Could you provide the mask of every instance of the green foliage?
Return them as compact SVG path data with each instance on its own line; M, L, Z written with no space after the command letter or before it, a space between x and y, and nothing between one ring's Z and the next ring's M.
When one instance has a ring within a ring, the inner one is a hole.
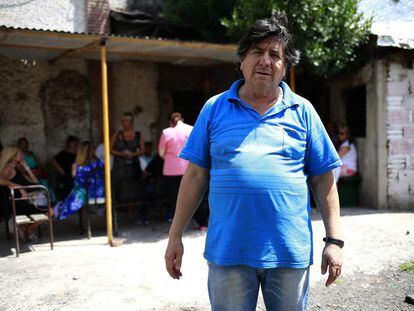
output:
M296 0L278 1L264 0L258 6L258 1L237 0L233 10L231 18L223 18L222 22L226 27L233 40L239 39L238 34L243 33L243 29L258 19L270 16L275 10L282 9L287 13L291 25L291 29L294 35L295 45L302 53L302 58L318 76L327 76L337 73L346 67L348 63L354 61L356 57L355 52L356 48L368 40L371 20L365 20L362 14L357 11L359 0Z
M400 269L404 271L414 273L414 261L412 261L410 262L404 263L400 265Z
M302 53L302 61L316 74L325 77L336 73L344 69L348 64L356 59L356 49L368 40L371 20L365 20L362 14L357 11L359 0L243 0L165 0L165 16L171 23L192 28L195 32L194 39L198 39L217 42L223 42L228 41L237 42L248 26L258 19L268 17L277 10L285 10L291 24L291 29L294 35L295 45Z

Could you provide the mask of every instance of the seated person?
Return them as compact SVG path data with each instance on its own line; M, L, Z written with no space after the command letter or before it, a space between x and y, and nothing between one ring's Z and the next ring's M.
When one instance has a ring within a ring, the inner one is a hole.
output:
M0 163L0 187L1 207L5 209L7 215L12 215L12 204L9 198L9 191L8 187L33 185L38 184L38 180L23 159L23 154L15 147L7 147L1 152ZM19 238L24 242L28 240L33 241L37 239L36 235L34 233L37 228L43 221L39 221L31 224L19 226L18 233ZM44 212L44 210L40 210L28 201L16 201L16 215L22 215L39 214L39 212ZM28 193L23 189L17 192L15 197L20 198L29 197Z
M339 178L353 176L357 174L357 153L356 148L353 142L352 142L350 130L347 126L341 125L343 126L339 126L338 138L338 142L339 146L338 153L344 165L333 170L334 176L337 183Z
M25 162L37 178L40 184L44 186L48 189L50 197L51 202L56 202L55 194L53 190L49 181L49 176L44 169L40 166L38 161L33 152L29 150L29 142L26 137L22 137L18 139L17 146L22 153L24 157Z
M56 191L59 199L62 199L66 197L72 189L73 185L72 170L72 166L75 161L76 157L77 148L79 140L76 136L68 136L65 149L57 154L52 161L54 167L58 174L57 179Z
M104 178L104 165L102 161L96 158L93 145L88 141L84 141L78 145L75 162L72 166L72 175L74 178L73 189L65 199L57 203L54 209L54 214L57 219L62 220L81 209L85 205L87 199L101 198L105 197ZM88 193L85 191L88 186Z

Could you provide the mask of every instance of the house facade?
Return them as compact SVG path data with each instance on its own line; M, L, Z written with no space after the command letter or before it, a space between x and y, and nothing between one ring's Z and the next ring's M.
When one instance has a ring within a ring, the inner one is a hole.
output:
M414 209L414 122L413 118L414 104L414 14L414 3L410 1L389 1L363 0L360 4L360 9L367 17L372 16L373 22L371 30L373 37L373 45L369 60L363 67L348 73L342 74L332 79L329 84L330 98L330 118L336 122L350 125L355 133L359 159L359 168L362 178L360 186L360 205L382 208Z
M156 143L161 130L168 126L168 115L174 111L180 111L187 122L192 123L207 98L228 88L236 76L234 48L205 43L187 42L157 38L137 38L125 36L114 36L109 33L109 13L111 9L121 10L126 9L127 1L93 1L89 0L71 1L36 0L32 1L9 1L9 5L0 5L0 83L0 140L4 146L15 144L19 137L28 137L32 149L42 162L47 163L64 146L67 135L75 135L82 139L90 139L96 144L102 142L102 109L100 49L96 42L103 38L107 39L110 127L114 130L120 130L120 118L123 112L142 110L135 120L135 128L143 134L145 140ZM155 123L156 132L152 129Z

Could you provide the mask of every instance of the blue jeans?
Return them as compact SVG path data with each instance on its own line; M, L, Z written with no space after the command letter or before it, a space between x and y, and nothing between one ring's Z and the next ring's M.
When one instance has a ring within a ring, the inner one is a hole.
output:
M300 269L290 268L282 268L260 269L242 265L234 266L220 266L209 262L208 288L211 306L213 311L255 311L258 297L259 287L261 286L264 302L268 311L294 311L305 310L307 301L309 282L309 267Z

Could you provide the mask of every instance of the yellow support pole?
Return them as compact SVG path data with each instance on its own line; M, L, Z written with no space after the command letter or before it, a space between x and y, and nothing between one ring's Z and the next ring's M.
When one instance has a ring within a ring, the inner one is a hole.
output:
M108 86L107 71L106 48L106 43L104 38L101 43L101 58L102 94L103 116L103 124L104 144L105 166L105 174L106 208L107 231L108 243L113 247L113 239L112 216L111 175L110 166L110 149L109 126L109 119L108 96Z

